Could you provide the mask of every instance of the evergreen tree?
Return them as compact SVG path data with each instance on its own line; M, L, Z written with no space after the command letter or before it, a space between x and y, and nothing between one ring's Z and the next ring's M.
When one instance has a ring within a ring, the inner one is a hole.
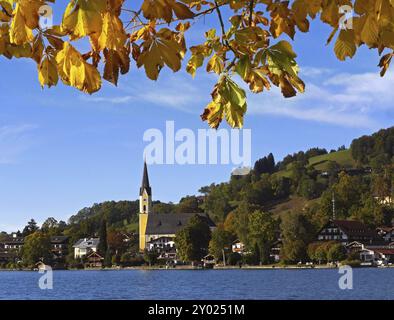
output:
M39 230L39 226L38 228L36 221L33 219L31 219L24 228L22 234L25 237L30 235Z
M98 251L101 255L105 257L107 253L108 246L107 241L107 223L105 219L103 219L101 225L99 235L100 240L99 243L98 247Z

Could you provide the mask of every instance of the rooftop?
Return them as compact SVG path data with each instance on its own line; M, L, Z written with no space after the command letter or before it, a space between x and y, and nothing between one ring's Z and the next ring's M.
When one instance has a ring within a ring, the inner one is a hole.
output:
M74 248L85 249L83 248L88 248L97 247L99 243L99 238L85 238L83 239L79 239L73 246Z
M175 234L182 228L186 226L189 221L193 216L197 215L203 218L207 222L210 227L215 227L214 222L206 214L200 213L171 213L165 214L153 213L149 215L148 222L146 230L146 235L153 234Z
M368 226L363 223L358 221L348 220L334 220L332 223L339 228L350 237L355 236L361 236L376 237L377 233L373 230L371 230Z

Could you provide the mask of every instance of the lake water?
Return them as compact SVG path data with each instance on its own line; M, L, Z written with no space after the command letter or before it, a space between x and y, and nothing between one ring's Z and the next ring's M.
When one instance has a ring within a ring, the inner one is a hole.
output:
M216 300L229 299L376 299L394 299L394 269L353 269L353 290L340 290L338 283L339 279L342 275L336 270L192 270L147 270L91 271L53 271L53 290L40 290L38 284L39 278L43 275L36 272L0 272L0 299L118 299L165 299L169 300L184 299L212 299Z

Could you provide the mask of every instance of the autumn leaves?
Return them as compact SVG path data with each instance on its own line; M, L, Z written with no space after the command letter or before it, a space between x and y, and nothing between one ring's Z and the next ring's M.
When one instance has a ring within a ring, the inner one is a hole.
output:
M142 45L140 46L134 45L134 57L136 60L138 67L144 66L147 77L152 80L157 80L158 77L161 70L165 65L175 72L180 70L182 60L186 51L185 42L183 36L183 32L173 31L167 28L162 28L158 31L156 31L155 24L152 23L130 36L133 41L143 40ZM179 25L178 29L185 29L185 25Z
M299 71L292 45L285 40L286 36L293 40L297 30L308 33L311 20L318 17L333 28L328 43L336 37L334 51L340 61L354 56L359 46L365 44L370 48L377 48L380 54L385 53L380 62L382 76L387 70L393 57L394 41L394 0L303 0L285 1L263 0L145 0L135 8L128 8L133 2L125 4L124 0L70 0L62 16L61 24L43 30L39 24L39 11L42 6L56 0L0 0L0 54L8 58L25 57L33 59L37 63L40 85L50 87L56 85L59 81L90 94L100 90L103 79L117 85L120 74L128 73L133 59L138 68L143 68L148 79L157 80L162 68L168 68L174 72L181 70L183 60L187 57L186 71L194 77L197 71L204 67L206 72L217 74L218 80L212 93L212 100L205 108L202 117L212 128L217 128L224 119L233 127L242 127L247 107L245 90L239 85L242 81L254 93L259 93L274 86L279 87L284 97L291 97L305 90L305 85L299 77ZM208 15L215 15L217 28L207 29L204 42L187 47L185 38L193 23ZM355 11L351 29L343 30L340 25L344 18L341 9L345 6ZM87 39L91 45L87 52L82 53L77 41L82 39L85 48ZM384 49L392 49L388 54Z

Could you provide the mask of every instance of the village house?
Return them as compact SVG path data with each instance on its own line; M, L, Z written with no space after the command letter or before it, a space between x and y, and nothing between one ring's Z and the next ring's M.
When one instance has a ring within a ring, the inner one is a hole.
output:
M9 250L18 251L23 247L24 243L24 238L19 236L15 233L13 233L9 238L2 242L2 247L3 247L5 251L11 251Z
M355 241L350 243L345 247L348 253L354 255L354 254L359 255L359 258L362 263L373 265L385 265L394 263L394 242L387 245L383 244L365 245L359 242Z
M61 258L66 256L68 252L68 241L69 237L65 236L52 236L51 239L51 250L55 257L57 258Z
M176 259L176 250L174 238L172 237L163 236L149 241L147 244L148 246L147 250L150 251L156 252L159 254L158 259L162 259L167 260L169 259L174 260Z
M0 263L15 262L20 257L20 253L25 243L24 237L19 236L15 233L11 233L13 234L0 243ZM68 237L64 236L53 236L50 238L51 246L51 252L53 253L53 257L57 262L66 256L68 252Z
M97 250L99 242L99 238L83 238L85 239L80 239L73 245L74 251L74 257L75 259L79 259L88 255L92 253L93 252L97 252Z
M94 251L87 255L87 263L85 263L85 267L92 268L101 268L103 265L104 257L101 256L98 252Z
M160 253L168 251L173 252L175 249L175 241L176 233L187 225L191 218L197 215L204 220L209 226L212 231L217 227L207 214L199 213L168 213L164 214L152 212L152 189L150 188L147 166L144 162L144 168L142 182L139 199L140 204L139 223L139 248L142 253L145 250L154 250Z
M319 241L336 241L346 245L352 242L356 241L360 242L364 244L371 244L379 240L378 235L376 231L372 230L362 223L357 221L345 220L331 220L325 225L321 229L318 234L317 239Z
M365 247L359 252L360 256L360 261L361 261L365 263L370 263L373 265L378 265L376 266L383 265L392 264L394 261L394 246L393 248L377 247Z
M166 251L170 251L175 248L175 242L173 237L164 236L148 241L147 246L148 251L155 251L159 252Z

